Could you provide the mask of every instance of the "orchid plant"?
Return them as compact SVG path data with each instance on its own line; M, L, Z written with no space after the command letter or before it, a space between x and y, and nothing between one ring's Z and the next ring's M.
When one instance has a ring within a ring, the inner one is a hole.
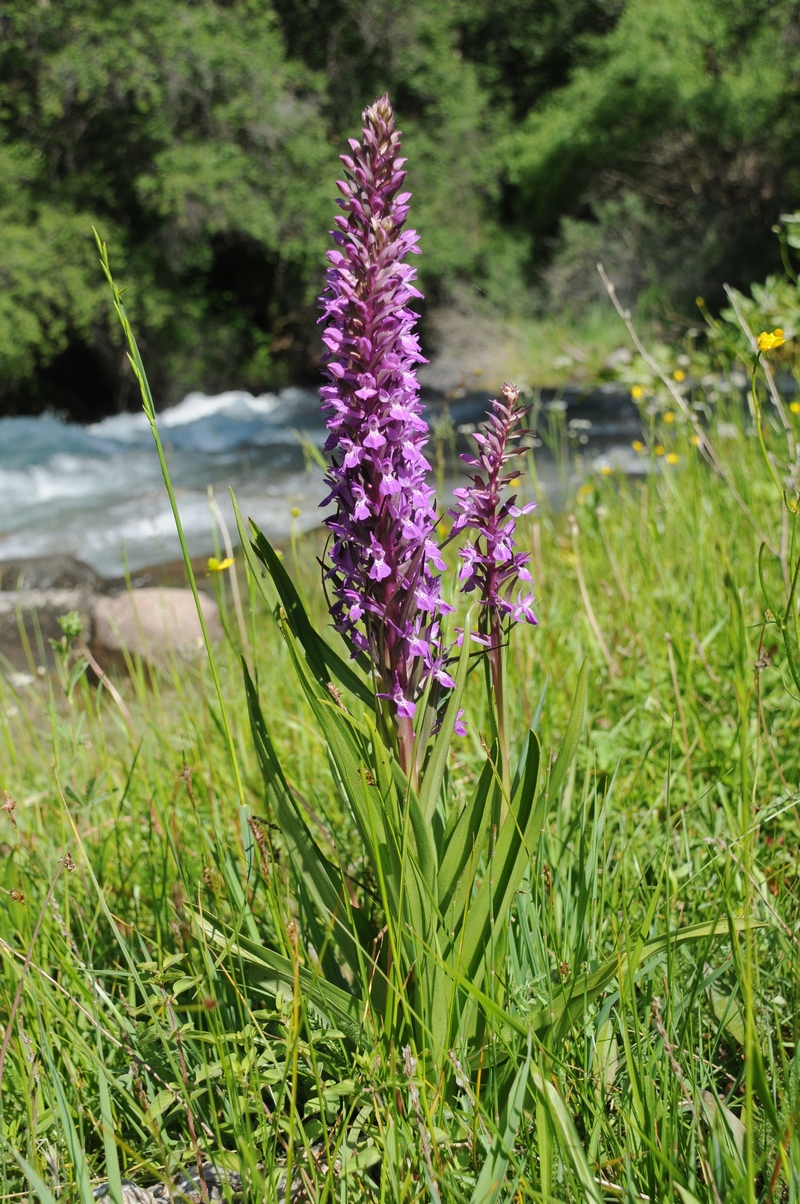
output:
M560 798L582 731L587 685L584 663L561 747L542 781L536 718L521 732L511 731L504 694L504 662L515 623L535 624L528 555L515 549L515 523L532 505L518 505L513 489L523 448L525 409L514 386L505 385L466 459L472 478L454 493L451 532L438 544L439 519L424 452L428 436L415 370L422 361L411 303L419 297L407 256L418 248L415 233L403 230L409 209L399 140L390 103L384 96L364 113L363 139L350 143L323 304L326 384L321 392L329 427L330 546L323 577L341 650L313 624L279 556L252 521L247 524L233 501L246 567L282 633L298 684L327 751L332 778L363 847L371 888L357 889L333 833L323 843L279 756L259 704L259 680L243 665L253 741L263 783L263 804L280 836L283 855L278 870L290 878L285 914L276 899L269 917L257 917L235 876L227 876L238 914L233 928L206 911L194 913L201 938L249 969L253 991L290 997L309 1023L343 1033L364 1059L396 1057L448 1091L466 1089L473 1072L498 1103L504 1094L517 1123L529 1083L545 1098L548 1085L531 1064L531 1038L563 1030L617 978L631 978L642 959L678 942L729 933L728 922L695 925L661 939L648 936L657 892L639 939L597 967L560 980L546 1002L521 1008L507 989L507 928L521 887L534 864L548 806ZM477 732L484 759L470 781L457 783L448 771L453 740L463 737L467 676L476 663L484 666L490 730ZM154 437L192 588L196 585L143 363L102 241L99 249ZM212 678L237 790L242 843L249 874L256 858L253 815L211 646L206 636ZM446 630L457 600L443 596L447 545L461 538L455 584L477 603L477 623Z
M321 854L282 772L258 703L256 685L249 683L252 724L270 802L297 872L317 910L307 936L319 953L320 974L309 975L309 996L332 1023L374 1027L392 1038L411 1037L440 1070L454 1046L470 1049L490 1009L503 1005L503 927L538 844L547 798L539 788L539 742L530 728L515 750L507 726L503 665L513 625L536 622L528 555L515 549L515 523L534 503L519 504L509 488L521 474L525 409L514 386L506 383L466 460L473 474L453 495L451 530L439 544L440 519L425 453L429 433L420 402L416 368L422 362L412 303L420 298L409 256L418 252L416 232L406 228L409 206L400 136L386 95L365 111L362 141L350 141L324 292L321 299L326 384L320 390L328 428L329 545L323 572L334 627L351 653L349 663L313 628L278 557L260 532L239 522L248 561L286 638L298 676L325 737L336 782L364 845L381 898L372 926L361 909L352 907L344 876ZM447 772L451 743L465 734L464 695L469 670L481 661L485 666L491 730L480 735L487 755L466 802L456 802ZM456 584L477 602L477 623L447 630L455 605L442 594L446 546L462 538ZM550 798L558 791L579 739L587 684L583 670L563 748L550 775ZM361 985L362 995L341 991L348 978ZM506 1014L509 1032L525 1030Z

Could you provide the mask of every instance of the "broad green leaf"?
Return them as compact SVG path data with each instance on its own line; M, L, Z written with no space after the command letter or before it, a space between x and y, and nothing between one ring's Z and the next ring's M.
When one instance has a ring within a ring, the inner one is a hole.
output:
M310 673L299 643L288 626L283 626L283 633L296 672L329 749L336 772L338 783L351 810L369 858L377 875L396 885L400 860L393 833L384 822L384 813L378 799L373 797L377 792L375 786L370 785L365 772L368 767L365 745L369 743L369 730L361 727L328 696L320 696L327 690ZM278 616L283 620L283 611Z
M171 1089L161 1089L155 1096L151 1102L147 1110L147 1116L152 1122L158 1119L171 1107L176 1104L176 1093Z
M530 1042L526 1058L514 1079L497 1132L470 1199L470 1204L494 1204L499 1195L510 1159L512 1155L523 1113L531 1066Z
M531 732L525 769L518 793L513 800L502 826L487 872L474 899L467 901L463 932L456 934L452 956L469 977L477 976L486 950L491 946L492 930L501 931L503 921L529 861L534 856L546 813L546 800L543 793L536 801L539 767L539 743L535 733Z
M255 748L265 785L269 792L271 805L289 855L292 872L300 876L308 892L326 921L334 921L333 938L344 963L357 975L363 962L363 944L371 945L370 935L364 931L357 936L348 919L346 906L347 888L342 872L330 864L320 851L310 832L297 802L288 785L265 723L254 684L245 666L245 686Z
M532 1069L530 1077L536 1094L547 1110L564 1158L571 1166L585 1194L584 1199L594 1204L603 1204L603 1196L599 1186L591 1172L587 1158L574 1124L567 1108L555 1086L536 1069Z
M440 864L437 881L439 909L443 915L450 906L459 879L469 860L480 856L480 837L486 826L491 807L492 787L499 788L494 764L497 750L495 745L486 761L471 799L462 809L451 831L446 830L443 842L445 851Z

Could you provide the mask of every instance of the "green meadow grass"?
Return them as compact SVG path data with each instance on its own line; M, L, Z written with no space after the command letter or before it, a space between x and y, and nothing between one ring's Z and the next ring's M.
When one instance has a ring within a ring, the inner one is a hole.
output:
M800 1200L800 891L798 875L800 716L774 627L766 625L757 569L759 534L779 545L781 512L746 416L727 411L712 422L716 449L751 519L700 456L679 419L653 436L678 462L655 456L641 480L612 475L586 478L564 513L541 508L519 528L521 546L532 547L540 627L513 632L509 678L511 727L520 739L536 713L545 758L562 740L581 663L591 664L587 725L573 768L555 799L505 932L508 998L522 1024L558 1002L564 981L586 974L586 994L499 1074L453 1062L453 1083L425 1078L411 1052L358 1044L321 1025L300 990L300 973L321 955L297 923L302 903L268 806L250 734L236 617L222 593L230 639L215 652L218 692L207 664L182 665L118 682L133 719L130 732L112 698L80 676L15 688L0 675L0 821L2 1084L2 1198L87 1203L101 1181L118 1201L121 1176L149 1185L205 1155L244 1171L250 1200L279 1200L281 1176L305 1178L310 1198L328 1201L711 1201ZM337 791L321 736L294 683L286 647L239 565L251 655L262 707L290 782L323 849L333 833L347 863L354 907L369 907L376 890ZM489 718L477 687L467 694L468 733L451 756L452 789L465 791L482 759ZM297 965L296 989L271 991L241 952L246 940L281 951ZM313 537L299 543L293 573L319 631L327 624ZM200 922L207 912L225 919L243 941L214 946ZM607 958L619 958L619 972L595 999L588 977ZM244 823L231 759L232 744L253 823ZM680 931L703 923L710 935L683 943Z

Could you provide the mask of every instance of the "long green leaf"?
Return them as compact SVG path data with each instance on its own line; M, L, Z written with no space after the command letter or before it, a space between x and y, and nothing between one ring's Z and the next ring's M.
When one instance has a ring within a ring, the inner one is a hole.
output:
M455 725L461 705L466 684L470 655L470 632L468 616L465 620L463 641L455 680L456 684L450 695L439 732L434 741L434 745L429 757L419 792L419 802L425 822L430 825L437 804L447 764L448 756L454 733Z
M78 1186L78 1197L82 1204L93 1204L93 1198L85 1153L77 1132L62 1080L55 1063L49 1041L46 1037L42 1044L43 1060L48 1068L47 1081L55 1098L55 1110L58 1115L63 1135Z
M557 999L528 1013L526 1020L534 1032L541 1032L561 1020L566 1012L574 1020L581 1014L583 1009L594 1001L617 975L623 977L636 971L641 962L666 950L669 944L679 944L689 941L730 935L731 931L738 932L763 925L741 918L729 920L711 921L676 930L667 935L636 943L634 955L623 953L606 961L598 970L587 976L576 976L567 983Z
M99 1030L96 1030L98 1055L97 1066L100 1113L106 1168L106 1174L111 1204L122 1204L122 1183L115 1139L115 1129L107 1078L103 1061L103 1053Z
M56 1200L52 1193L38 1173L18 1150L14 1146L5 1143L5 1138L3 1137L4 1144L25 1175L29 1183L39 1197L41 1204L56 1204Z
M193 911L194 921L212 943L224 951L225 955L234 954L247 966L262 988L274 995L279 988L293 991L296 973L304 996L332 1027L338 1027L360 1048L368 1047L370 1039L362 1024L369 1011L366 1001L327 982L317 974L301 967L296 971L292 961L246 938L233 935L222 922L211 916L202 916Z
M480 834L485 828L491 808L492 794L491 786L498 784L494 763L497 749L495 745L486 761L471 799L460 812L451 832L446 831L443 840L445 851L440 864L437 881L439 909L443 915L451 905L457 883L469 860L477 855Z
M536 800L540 758L538 737L531 731L525 769L519 790L510 807L500 832L489 869L474 899L467 903L463 933L456 936L454 955L469 977L476 977L486 950L491 946L492 929L499 931L528 863L535 853L546 812L546 800L543 794Z
M530 1042L526 1058L514 1079L497 1133L470 1198L470 1204L494 1204L499 1195L509 1162L512 1156L523 1113L531 1066Z
M579 675L570 715L564 737L555 762L551 771L548 784L548 797L554 801L564 783L567 771L574 757L583 729L588 689L588 660L584 660Z
M248 532L234 497L233 502L237 527L245 557L257 584L270 610L274 613L279 605L283 607L288 625L303 649L313 673L323 685L332 680L337 681L354 695L371 710L375 709L374 693L350 665L331 648L313 626L291 579L274 549L253 521L249 519L252 536Z
M571 1164L585 1194L584 1199L592 1204L603 1204L602 1193L591 1171L579 1137L567 1108L553 1083L547 1079L535 1068L531 1073L531 1079L536 1094L547 1110L565 1160Z
M244 665L245 686L255 749L265 785L269 792L272 808L288 853L292 872L298 875L325 920L334 923L333 938L343 962L354 974L358 974L363 964L364 948L370 948L374 934L363 932L357 933L348 921L346 908L347 886L342 871L328 862L317 846L285 778L266 725L253 681Z

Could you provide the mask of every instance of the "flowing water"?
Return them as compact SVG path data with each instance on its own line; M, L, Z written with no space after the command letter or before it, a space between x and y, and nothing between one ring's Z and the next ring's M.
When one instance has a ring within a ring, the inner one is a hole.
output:
M69 424L52 415L30 418L0 418L0 560L57 553L75 556L106 578L178 558L180 550L147 419L142 412L118 415L88 426ZM325 493L322 469L313 455L323 447L326 435L316 390L293 388L256 397L240 391L210 397L196 392L160 415L158 421L191 555L207 555L213 550L213 519L209 504L210 488L235 538L229 488L233 488L244 514L252 517L270 538L279 542L289 537L293 524L298 534L319 525L322 515L319 504ZM587 469L606 463L630 473L639 464L629 445L639 432L637 414L627 398L611 390L599 390L585 397L545 398L538 421L540 431L548 429L548 413L566 409L563 425L565 449L582 454ZM487 395L469 394L449 401L433 396L426 399L433 433L428 452L444 466L448 485L469 432L481 419L487 407ZM566 484L554 458L543 450L536 458L541 487L557 497Z

